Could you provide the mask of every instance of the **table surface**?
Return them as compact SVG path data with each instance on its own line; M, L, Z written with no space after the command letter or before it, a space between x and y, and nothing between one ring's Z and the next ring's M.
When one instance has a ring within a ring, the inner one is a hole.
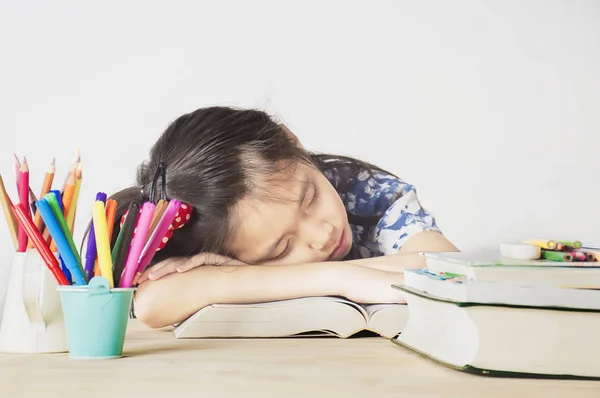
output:
M438 365L382 338L370 337L348 339L326 338L248 339L196 339L176 340L168 329L151 330L133 320L129 323L123 358L108 360L70 360L67 354L0 354L0 397L38 397L43 396L72 397L87 398L116 396L147 397L164 397L168 394L179 396L236 397L408 397L509 397L513 398L528 397L600 397L600 381L509 379L491 378L467 374Z

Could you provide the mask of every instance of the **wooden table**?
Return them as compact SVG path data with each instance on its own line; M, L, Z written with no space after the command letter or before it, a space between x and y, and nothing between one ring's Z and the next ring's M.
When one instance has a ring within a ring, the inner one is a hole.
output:
M69 359L67 354L24 355L0 355L0 397L76 397L80 398L135 397L315 397L461 397L509 397L513 398L530 397L600 397L600 382L584 381L496 379L466 374L437 365L382 338L358 338L345 340L334 338L246 339L210 339L176 340L168 330L149 330L136 321L130 321L123 358L112 360L87 361Z

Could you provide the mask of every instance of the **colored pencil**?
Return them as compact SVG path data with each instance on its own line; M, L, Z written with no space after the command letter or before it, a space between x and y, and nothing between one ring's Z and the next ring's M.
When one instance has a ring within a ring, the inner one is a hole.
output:
M557 243L559 243L563 245L564 246L569 246L573 248L574 249L579 249L582 247L582 243L581 242L576 240L577 241L557 241Z
M552 261L565 262L569 262L573 260L573 258L572 254L564 252L559 252L546 250L542 250L542 258Z
M15 153L13 153L14 157L14 161L15 173L17 176L19 172L21 167L21 163L19 159L17 154Z
M35 203L36 203L38 199L30 186L29 188L29 205L31 212L31 214L35 214L36 210Z
M63 192L72 173L75 173L78 166L81 161L81 155L79 147L76 152L76 156L74 161L65 178L63 185L61 189L61 193Z
M95 237L98 256L99 266L101 272L101 276L105 277L108 280L110 288L114 288L114 284L112 270L112 262L110 250L110 243L108 235L108 231L105 206L102 201L95 201L93 205L93 218L95 233Z
M19 201L24 207L28 215L30 214L29 203L28 199L29 191L29 170L26 158L24 160L20 168L18 178L18 185ZM27 248L28 242L28 237L23 227L19 223L18 230L18 252L25 252Z
M76 213L78 201L82 180L82 164L83 163L79 162L75 174L75 187L73 195L72 204L69 209L67 216L67 223L71 232L74 233L74 222L76 217Z
M154 203L150 202L145 202L142 207L142 211L139 217L138 224L132 240L131 246L125 265L124 271L119 286L124 288L131 287L138 267L140 255L143 249L146 239L151 221L156 207Z
M556 249L557 245L557 242L552 240L540 240L533 239L529 240L526 240L521 243L531 244L530 245L538 246L543 249L547 249L551 250Z
M586 255L586 260L589 261L593 262L597 260L597 255L593 252L587 251L583 253L587 254Z
M22 204L15 204L12 208L17 219L24 229L37 250L56 280L59 285L69 285L69 282L61 271L57 260L44 241L39 231L33 222L25 208Z
M14 215L11 209L12 209L11 203L9 198L1 175L0 176L0 204L2 208L8 227L8 228L15 250L18 250L18 225Z
M134 231L139 218L140 210L140 204L134 201L129 207L126 218L120 231L112 253L113 259L113 275L115 286L119 286L127 257L128 256Z
M57 215L53 210L51 206L46 199L52 194L48 193L43 199L38 200L37 206L47 227L48 228L53 239L56 240L58 249L68 268L76 285L86 285L87 281L81 271L77 256L77 252L74 253L69 242L69 237L64 235L63 230L60 225ZM62 216L62 214L59 210L58 216Z
M167 207L156 228L148 240L141 253L137 270L137 273L143 273L145 269L150 263L167 232L169 228L176 216L181 204L178 200L172 199L174 200L169 201Z
M14 161L15 175L17 179L16 183L17 191L18 193L19 186L18 175L19 177L21 167L21 163L16 153L13 153L14 157Z
M574 261L585 261L587 260L587 256L586 253L578 251L573 251L569 253L572 255Z

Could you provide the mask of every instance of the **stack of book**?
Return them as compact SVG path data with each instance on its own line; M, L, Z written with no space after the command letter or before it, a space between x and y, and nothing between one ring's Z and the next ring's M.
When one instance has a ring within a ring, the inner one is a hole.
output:
M404 285L392 287L402 290L406 298L409 311L407 324L400 334L391 341L411 349L439 363L462 371L489 376L567 378L600 378L600 263L590 256L584 261L552 261L544 258L523 260L509 259L493 253L425 253L426 265L424 269L406 269ZM593 247L588 250L594 255Z

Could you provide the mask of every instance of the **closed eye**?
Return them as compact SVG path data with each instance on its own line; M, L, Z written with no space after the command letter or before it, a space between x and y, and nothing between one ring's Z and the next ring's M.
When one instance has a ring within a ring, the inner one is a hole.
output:
M276 261L281 260L288 256L291 251L291 247L292 247L291 243L291 239L289 239L285 248L283 252L272 260Z
M309 208L317 204L320 198L320 192L317 188L316 184L313 184L313 194L311 199L308 205L308 209Z

